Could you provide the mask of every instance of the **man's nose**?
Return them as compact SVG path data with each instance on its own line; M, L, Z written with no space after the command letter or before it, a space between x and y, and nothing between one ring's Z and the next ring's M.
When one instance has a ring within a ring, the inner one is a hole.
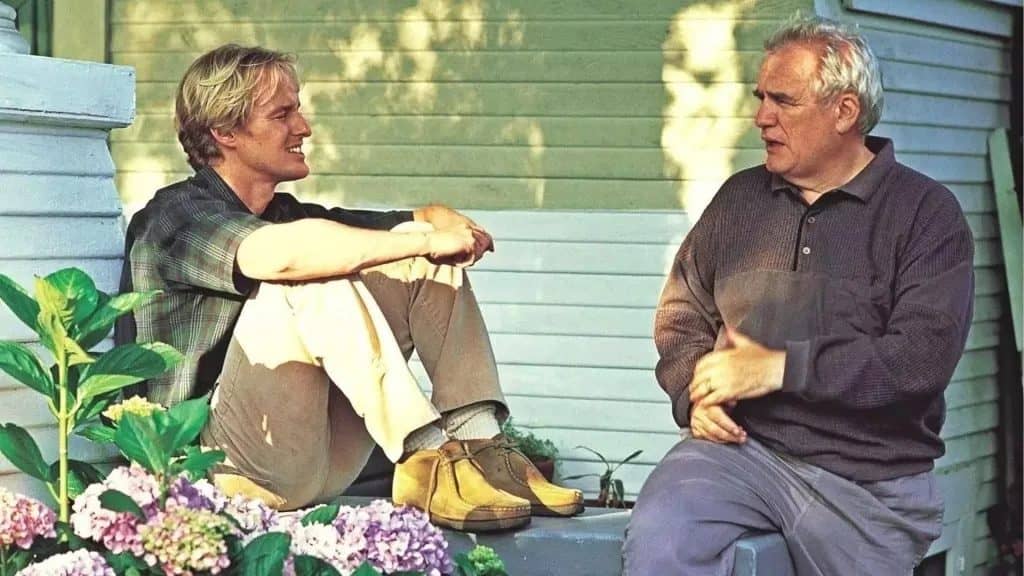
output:
M759 105L754 119L755 125L760 128L762 128L773 125L775 121L775 114L770 103L765 100L762 100Z
M297 134L302 136L307 137L311 135L311 128L308 122L302 113L298 113L297 116L298 122L295 130Z

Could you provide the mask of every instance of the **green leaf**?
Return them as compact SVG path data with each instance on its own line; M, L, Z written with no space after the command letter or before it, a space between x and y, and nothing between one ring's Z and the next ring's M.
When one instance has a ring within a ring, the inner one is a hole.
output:
M206 477L210 468L224 461L225 457L225 452L218 450L201 451L197 447L195 451L191 451L184 459L179 462L175 463L175 467L171 472L178 471L185 472L189 477L193 481Z
M335 504L324 505L316 508L308 513L302 518L301 522L303 526L308 526L312 524L322 524L329 525L336 519L340 509L340 503L333 503Z
M108 408L112 404L120 400L120 391L114 391L107 393L92 397L83 401L78 413L77 418L78 422L84 423L98 416Z
M312 556L304 555L296 555L294 558L296 576L341 576L339 572L332 566L323 560Z
M95 424L83 427L76 431L76 434L98 444L104 444L113 443L116 431L115 428L100 424Z
M114 442L126 457L142 466L151 472L162 474L166 472L170 456L163 443L163 439L157 431L151 418L144 418L130 413L122 414L115 436Z
M32 437L22 428L12 423L0 426L0 451L12 464L25 473L44 482L52 482L56 480L56 475L51 475L50 468L45 462L37 445Z
M0 342L0 369L7 373L23 384L36 391L50 397L54 389L54 384L49 372L45 369L39 359L24 345L14 342Z
M7 558L7 563L4 567L9 574L17 574L23 569L31 563L33 556L33 551L27 550L19 550L14 547L14 552L9 554Z
M270 532L254 539L246 545L242 553L242 560L239 569L240 573L249 576L278 576L282 573L285 559L289 553L291 538L289 534L278 532Z
M90 484L102 481L104 476L98 469L88 463L76 460L69 460L68 482L69 490L69 499L73 500L85 490ZM59 462L54 462L50 467L50 472L56 479L59 475Z
M380 572L370 564L368 562L364 562L363 564L359 566L355 572L353 572L352 576L381 576Z
M157 342L143 344L128 344L116 347L102 355L95 363L90 366L79 387L78 395L83 400L120 389L124 387L156 376L163 373L184 357L170 346Z
M45 277L46 281L62 294L62 299L70 315L70 321L64 325L68 327L76 326L95 312L98 304L99 295L93 280L84 272L77 268L64 268Z
M99 500L103 508L116 512L122 512L131 514L141 520L145 521L145 515L143 511L135 501L131 497L124 493L117 490L109 489L99 495Z
M627 463L636 458L642 454L643 450L636 450L616 465L612 470L613 472L623 465Z
M19 285L6 275L0 274L0 298L12 311L18 319L35 331L37 324L37 320L39 313L39 306L33 298Z
M99 343L109 334L115 323L117 318L150 301L150 300L161 291L150 291L146 292L134 292L122 294L110 298L101 292L99 304L95 313L82 324L79 333L78 340L84 348L89 349Z
M64 346L68 356L68 362L69 366L74 366L79 365L90 364L96 361L94 357L84 350L75 340L70 337L65 337L64 342Z
M210 409L207 395L197 398L181 402L170 408L167 412L169 420L169 432L171 436L168 443L171 452L175 453L193 443L198 436L208 420Z
M41 342L47 349L51 351L56 359L62 358L66 355L64 343L67 339L67 332L62 323L57 313L47 308L41 308L37 320L36 328Z
M459 553L453 558L453 562L458 569L458 576L478 576L478 573L474 565L466 553Z
M129 552L124 552L117 554L106 552L104 556L109 566L114 570L116 574L122 574L129 575L133 569L136 574L140 574L139 570L145 571L149 569L142 559L136 557Z

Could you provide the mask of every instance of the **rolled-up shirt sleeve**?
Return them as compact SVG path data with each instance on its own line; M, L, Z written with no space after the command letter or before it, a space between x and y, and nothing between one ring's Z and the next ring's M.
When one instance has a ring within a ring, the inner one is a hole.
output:
M171 286L178 285L238 295L248 295L256 282L244 276L237 268L236 257L239 246L248 235L269 223L248 212L237 209L220 200L183 198L181 201L190 205L177 207L178 214L171 218L162 218L148 231L147 244L155 244L163 256L156 259L160 276ZM182 218L180 213L186 213L187 217Z
M893 287L894 303L883 334L877 335L851 334L847 335L827 334L807 340L788 340L783 392L797 395L811 402L832 402L854 409L870 409L893 405L909 399L939 395L948 384L965 346L973 312L974 277L973 272L973 241L969 227L952 195L945 195L918 214L896 260L896 281Z

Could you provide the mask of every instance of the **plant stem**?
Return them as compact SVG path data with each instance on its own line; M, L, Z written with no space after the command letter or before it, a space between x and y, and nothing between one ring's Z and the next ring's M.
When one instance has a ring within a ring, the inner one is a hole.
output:
M1 546L0 547L0 576L7 576L7 565L6 548Z
M68 412L67 367L65 358L58 358L58 382L59 394L58 431L58 467L59 471L58 486L58 495L59 517L62 522L69 522L68 499L68 427L70 416Z

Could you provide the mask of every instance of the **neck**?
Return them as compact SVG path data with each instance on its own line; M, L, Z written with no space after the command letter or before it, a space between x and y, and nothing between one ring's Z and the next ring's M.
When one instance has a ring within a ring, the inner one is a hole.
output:
M828 172L805 182L794 182L800 189L802 196L808 204L812 204L827 192L841 187L856 177L874 158L875 154L868 149L862 137L853 145L844 146L834 155Z
M254 215L261 215L275 195L276 182L255 179L239 170L233 169L230 163L222 161L211 168L223 179L237 196Z

